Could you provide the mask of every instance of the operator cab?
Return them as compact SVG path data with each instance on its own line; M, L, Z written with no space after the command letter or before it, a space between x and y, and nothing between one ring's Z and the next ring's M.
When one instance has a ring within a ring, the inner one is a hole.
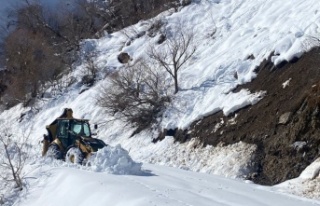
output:
M58 119L57 137L61 142L64 148L67 148L75 143L76 139L80 137L91 138L91 133L90 126L87 120L67 119Z

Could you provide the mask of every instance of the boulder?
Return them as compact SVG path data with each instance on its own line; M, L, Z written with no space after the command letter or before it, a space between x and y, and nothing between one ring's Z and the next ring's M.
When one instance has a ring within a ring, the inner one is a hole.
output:
M125 52L123 52L118 55L118 60L120 63L125 64L129 62L131 58L129 54Z

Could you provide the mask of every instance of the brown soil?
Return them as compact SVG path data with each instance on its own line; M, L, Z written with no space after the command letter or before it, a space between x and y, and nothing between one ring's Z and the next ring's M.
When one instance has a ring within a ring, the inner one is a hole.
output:
M225 144L232 144L241 141L257 145L258 147L255 157L254 163L257 167L257 173L251 177L253 181L260 184L273 185L298 176L312 161L319 157L320 141L320 124L319 120L320 114L319 108L320 98L320 49L315 49L303 55L296 63L284 63L281 68L276 68L269 60L265 60L257 69L258 76L250 83L238 87L234 92L240 91L241 89L246 88L253 92L262 91L266 91L266 96L259 102L255 105L240 110L226 118L221 112L220 112L202 119L192 124L188 131L180 131L176 132L175 137L178 141L185 142L191 137L199 137L204 144L215 145L221 142ZM222 117L225 123L221 128L214 132L215 125L221 121ZM236 115L236 124L228 124L228 121ZM289 85L284 89L282 84L291 78ZM280 118L283 114L287 114L287 117Z

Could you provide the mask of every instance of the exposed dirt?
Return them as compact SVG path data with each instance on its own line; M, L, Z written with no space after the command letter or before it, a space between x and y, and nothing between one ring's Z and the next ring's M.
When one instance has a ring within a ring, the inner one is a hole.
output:
M189 131L176 131L175 138L182 142L187 141L191 137L199 137L204 144L216 145L220 142L227 144L232 144L241 141L258 145L255 161L258 169L257 173L252 178L253 181L260 184L271 185L296 177L313 161L319 156L320 142L320 123L319 119L320 115L320 49L314 49L300 58L296 63L283 63L280 68L276 68L269 60L265 60L257 69L258 76L250 83L240 86L234 92L247 88L252 92L261 91L267 91L266 95L260 102L250 107L244 108L228 117L226 117L220 112L202 119L194 123L189 129ZM218 130L214 131L215 126L222 121L223 118L224 123ZM282 84L286 82L290 83L284 88ZM232 123L232 119L236 116L235 123Z

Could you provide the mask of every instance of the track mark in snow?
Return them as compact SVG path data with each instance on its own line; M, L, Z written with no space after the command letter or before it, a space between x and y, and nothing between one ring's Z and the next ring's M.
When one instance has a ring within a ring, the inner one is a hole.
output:
M189 206L208 205L210 202L210 205L215 206L230 206L235 204L231 204L223 199L218 198L213 199L209 197L215 196L216 190L211 189L213 188L204 187L196 192L191 192L187 190L181 189L183 190L179 190L174 188L167 188L161 189L155 188L151 186L148 184L135 180L131 178L127 177L130 181L143 187L155 193L157 198L163 198L169 200L170 204L173 200L179 204L174 204L174 206ZM180 199L174 198L172 197L199 197L199 194L201 197L201 202L198 201L192 198L184 201ZM220 184L219 183L220 187L216 189L219 190L228 190L228 187L224 187ZM196 180L193 178L186 178L186 179L188 183L188 179L192 180ZM208 181L201 179L197 179L200 181L206 182ZM184 187L188 188L193 185L187 185ZM185 201L190 201L193 203L189 203Z
M173 198L169 196L170 192L175 191L174 189L169 189L163 192L155 188L151 187L151 186L138 181L130 178L128 176L128 179L132 182L142 186L143 187L144 187L157 194L156 195L156 196L162 198L160 197L167 199L175 201L179 203L179 205L188 206L194 206L196 205L192 205L175 198Z

